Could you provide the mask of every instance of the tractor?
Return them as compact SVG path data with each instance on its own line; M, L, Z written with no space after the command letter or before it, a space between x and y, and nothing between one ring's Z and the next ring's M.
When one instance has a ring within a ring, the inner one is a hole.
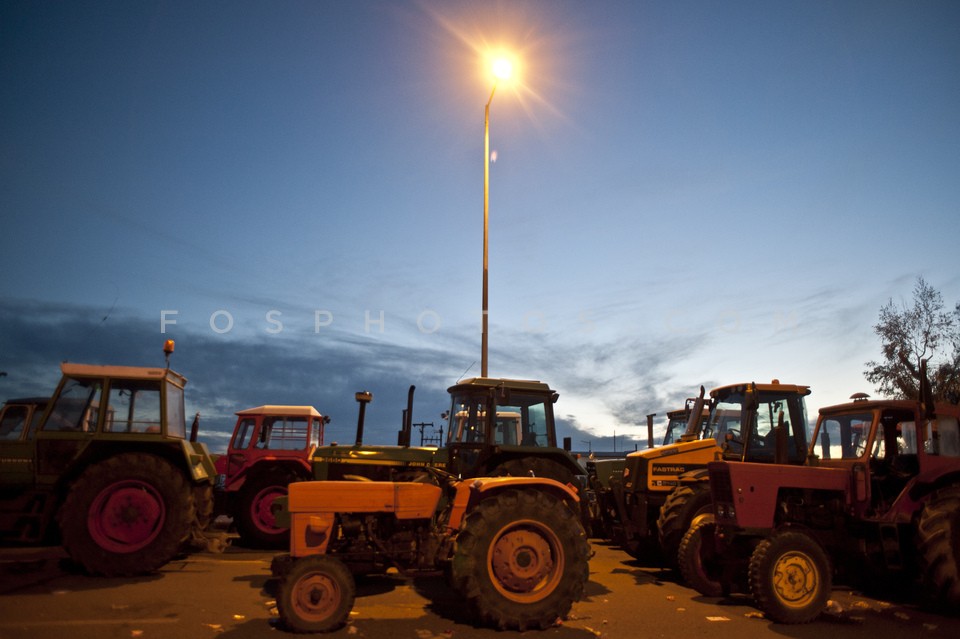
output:
M812 621L823 611L835 581L868 588L894 584L915 588L926 606L956 611L960 603L960 406L934 402L927 391L917 400L872 400L858 393L851 402L821 409L806 466L713 462L708 467L715 519L689 530L681 547L680 562L690 581L702 594L717 595L735 591L750 593L767 618L788 625ZM781 436L778 447L786 445Z
M205 445L196 441L196 420L188 440L184 409L184 378L168 367L173 341L165 343L168 368L149 368L62 363L62 378L50 399L7 403L3 409L0 445L0 539L15 543L60 542L70 558L94 575L123 576L153 572L173 558L188 543L206 542L208 547L218 548L223 538L206 534L213 510L214 462Z
M311 458L317 447L323 445L324 427L331 420L311 406L264 405L239 411L227 453L216 460L217 473L216 512L232 517L241 542L248 546L271 548L285 547L289 537L288 529L277 527L271 509L273 501L279 496L286 495L290 482L309 480L311 476Z
M616 499L613 490L614 485L621 485L626 462L624 457L604 457L595 456L591 453L585 464L591 488L596 496L597 514L593 526L593 532L600 537L612 540L617 534L619 517ZM688 420L695 398L688 398L683 408L667 411L667 422L664 435L660 445L665 446L680 442L684 435L689 433L688 438L698 438L709 416L709 410L703 409L700 423L690 426ZM647 414L648 450L654 448L653 429L654 414Z
M619 526L617 539L634 558L655 559L675 567L679 545L688 528L701 517L709 514L711 505L706 468L708 463L719 457L735 460L773 461L772 432L780 413L786 416L792 462L798 464L804 463L806 448L806 417L805 396L811 392L808 386L784 384L775 379L769 384L742 383L712 389L707 404L703 387L690 410L696 415L708 410L709 418L705 421L689 423L686 433L674 444L632 453L627 458L622 480L612 482Z
M356 598L355 576L382 573L391 567L407 578L444 575L481 624L500 629L524 630L549 628L569 613L573 603L581 598L588 578L590 547L578 516L578 495L572 487L541 477L508 477L461 479L428 465L424 481L313 481L291 484L278 517L290 526L290 553L275 557L270 569L279 582L277 606L282 626L294 632L329 632L344 626Z
M470 378L449 387L452 408L446 413L447 433L445 446L410 447L414 386L410 387L407 406L396 446L363 444L364 408L373 395L365 391L356 394L360 406L356 442L353 446L333 445L318 447L313 456L313 478L317 480L336 480L364 478L382 481L422 480L430 468L437 468L459 477L506 476L529 476L544 477L575 486L582 498L583 520L588 531L595 503L586 481L586 471L572 452L569 438L558 448L553 408L559 394L540 381L485 378Z

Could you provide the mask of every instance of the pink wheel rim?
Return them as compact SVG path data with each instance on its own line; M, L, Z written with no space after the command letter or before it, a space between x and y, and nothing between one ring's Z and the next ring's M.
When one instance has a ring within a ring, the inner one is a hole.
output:
M276 518L272 509L275 500L279 497L287 496L287 490L280 486L270 486L257 493L251 503L251 519L258 529L265 533L274 534L281 532L286 529L276 527Z
M146 482L135 480L123 480L110 485L100 492L89 510L87 522L90 535L98 545L111 552L128 553L144 548L156 539L162 529L165 519L165 507L162 497L153 486Z

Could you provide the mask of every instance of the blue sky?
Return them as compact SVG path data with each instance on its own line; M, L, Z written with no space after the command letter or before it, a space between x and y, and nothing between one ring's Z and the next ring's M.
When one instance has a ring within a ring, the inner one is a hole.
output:
M265 403L308 403L333 416L327 438L352 442L356 390L371 390L367 439L393 442L409 384L417 385L414 420L439 422L447 385L479 373L484 105L492 88L479 63L485 50L506 45L522 58L520 83L498 89L491 111L490 262L490 375L544 379L559 391L563 433L603 450L645 437L645 414L676 408L699 387L773 378L812 386L810 413L866 389L863 364L881 354L872 327L883 303L910 299L918 275L942 293L949 306L960 300L960 214L960 5L954 2L327 2L5 2L0 5L0 371L0 397L50 392L62 360L159 366L165 337L178 341L172 365L188 377L188 411L199 411L212 448L218 448L236 410Z

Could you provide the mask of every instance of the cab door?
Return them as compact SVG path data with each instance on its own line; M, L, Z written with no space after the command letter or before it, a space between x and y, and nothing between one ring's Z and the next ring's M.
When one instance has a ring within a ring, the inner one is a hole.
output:
M0 413L0 484L4 489L13 488L30 487L34 484L35 462L35 443L31 426L38 408L36 404L17 403L5 405Z

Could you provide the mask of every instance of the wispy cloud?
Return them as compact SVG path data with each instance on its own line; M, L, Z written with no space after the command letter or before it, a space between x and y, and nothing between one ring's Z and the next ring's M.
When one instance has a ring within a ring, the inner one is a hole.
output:
M160 335L158 322L123 308L105 309L27 300L8 300L0 303L0 368L9 374L0 383L0 394L6 397L50 393L59 379L59 361L150 366L163 366L162 342L172 336L178 344L170 365L188 378L187 410L201 413L201 432L214 449L226 446L225 436L232 428L235 411L260 404L309 404L332 416L326 439L352 443L358 414L354 392L369 389L375 400L367 409L366 440L378 443L395 443L410 384L416 386L413 421L440 424L440 413L448 408L446 389L461 377L475 376L474 336L451 331L411 338L409 329L396 339L332 329L322 334L291 330L273 336L265 333L239 337L179 326L170 334ZM560 436L595 442L593 449L612 449L614 432L623 446L623 437L645 438L645 415L678 407L693 389L672 381L671 365L697 347L688 336L655 340L632 339L613 342L585 339L559 349L549 335L503 329L491 351L491 375L541 379L562 393L557 408Z

